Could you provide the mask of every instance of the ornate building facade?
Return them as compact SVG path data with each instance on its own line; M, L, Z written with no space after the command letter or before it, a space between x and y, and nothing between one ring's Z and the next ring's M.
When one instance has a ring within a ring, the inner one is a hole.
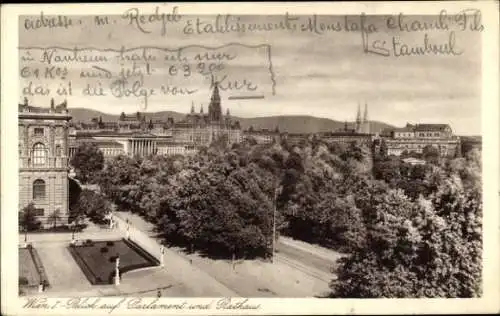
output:
M230 115L229 109L227 109L225 117L222 113L221 100L217 83L215 83L207 113L205 114L202 106L199 113L195 113L194 104L192 105L191 110L184 120L174 123L172 132L174 142L181 143L190 143L196 146L205 146L216 140L223 138L230 144L241 142L242 135L239 122L233 121Z
M437 148L441 156L454 156L460 153L460 138L454 135L451 127L447 124L417 124L413 125L408 123L404 128L396 128L382 131L382 141L384 142L387 149L387 154L399 156L404 152L409 152L422 153L425 147L430 146Z
M68 213L68 123L71 119L67 106L66 101L56 106L52 99L50 108L37 107L29 105L26 97L23 104L19 104L18 110L19 128L19 209L22 209L30 203L34 203L36 210L35 215L41 217L43 223L49 215L55 211L59 211L62 218L67 217Z
M162 155L184 155L196 153L199 147L208 145L214 141L221 139L226 140L229 144L242 142L242 135L239 122L232 120L228 108L225 117L222 113L221 100L218 85L215 83L211 98L208 113L204 113L202 107L199 114L195 112L193 103L190 113L182 120L175 123L172 117L164 121L147 119L145 114L138 112L132 115L121 114L117 122L103 122L102 118L94 118L91 122L81 123L83 122L74 123L72 132L70 136L70 157L75 152L80 143L87 142L94 143L103 153L106 159L122 154L135 156Z

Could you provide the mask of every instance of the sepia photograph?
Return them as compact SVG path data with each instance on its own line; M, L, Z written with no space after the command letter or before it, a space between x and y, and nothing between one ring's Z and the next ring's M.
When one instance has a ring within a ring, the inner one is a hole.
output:
M17 228L8 242L16 247L16 266L7 267L15 279L20 314L42 310L114 312L188 312L259 313L265 305L260 299L311 299L318 304L349 299L407 299L492 298L485 267L485 212L498 222L498 135L488 136L487 111L498 115L498 100L489 101L492 109L485 108L485 44L484 33L496 25L486 25L488 12L465 1L464 6L438 7L430 13L386 9L376 13L323 10L303 12L281 5L278 11L260 13L189 10L181 3L108 4L109 11L52 8L20 10L14 21L17 57L8 62L17 73L6 76L18 82L8 92L18 99L14 117L2 118L2 145L7 137L11 143L10 164L2 163L2 205L8 198L11 217L17 213ZM498 252L498 223L491 222L493 243ZM18 178L4 182L6 165ZM179 298L210 298L202 301L164 301ZM12 121L10 131L4 129L4 120ZM490 171L494 181L484 182Z

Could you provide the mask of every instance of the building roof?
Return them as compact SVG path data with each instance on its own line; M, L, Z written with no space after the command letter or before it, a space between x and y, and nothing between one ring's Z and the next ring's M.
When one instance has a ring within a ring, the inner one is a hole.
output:
M264 130L256 130L252 131L244 131L244 134L249 135L280 135L280 132L276 131Z
M78 147L79 144L86 143L92 143L98 145L111 145L117 147L123 147L123 145L115 140L111 140L97 139L90 137L86 138L70 139L69 142L69 147Z
M147 132L137 131L120 131L98 130L94 131L96 132L86 131L77 131L76 135L77 135L78 138L83 137L83 138L88 137L101 136L122 137L158 137L155 135Z
M43 114L50 115L63 116L70 119L70 116L67 107L67 102L65 101L60 104L56 106L52 98L50 107L41 107L29 105L26 97L23 104L19 103L18 106L18 111L19 115L26 114Z
M161 141L157 141L157 145L160 146L165 145L174 147L175 146L192 146L195 144L188 142L178 142L171 140L159 140Z
M446 129L450 129L450 126L447 124L417 124L414 126L414 130L417 131L445 131Z
M400 128L397 127L395 128L390 129L390 131L397 132L414 132L415 130L413 126L411 125L407 125L407 126Z
M368 137L372 136L371 134L363 133L357 133L354 131L338 131L336 132L324 132L319 134L320 136L325 137Z
M112 140L97 139L91 138L81 138L83 139L79 139L75 142L80 143L91 143L105 145L113 145L121 147L123 147L124 146L120 143L116 141Z
M383 130L382 130L381 134L384 135L390 135L392 131L393 132L412 132L441 131L445 131L449 128L451 131L451 127L447 124L417 124L413 125L408 123L405 127L397 128L399 127L393 128L387 128Z

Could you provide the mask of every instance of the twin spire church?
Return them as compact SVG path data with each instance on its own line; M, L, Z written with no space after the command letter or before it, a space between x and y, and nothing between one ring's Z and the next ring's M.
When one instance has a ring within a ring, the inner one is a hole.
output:
M361 118L361 115L360 106L358 102L358 107L355 125L355 132L361 134L370 134L370 122L368 118L368 109L367 104L365 101L365 105L363 118Z

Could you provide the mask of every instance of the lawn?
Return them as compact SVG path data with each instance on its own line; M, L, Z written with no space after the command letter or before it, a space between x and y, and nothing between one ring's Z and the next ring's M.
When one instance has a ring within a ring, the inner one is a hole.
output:
M32 257L28 249L26 248L19 248L19 279L23 279L23 286L37 286L40 282L40 277Z
M69 247L71 253L82 270L92 284L108 284L112 283L115 270L115 260L116 256L120 256L120 272L121 274L131 270L158 265L158 260L137 245L125 239L113 241L98 241L91 244L93 245L82 245ZM104 253L102 249L107 249Z

